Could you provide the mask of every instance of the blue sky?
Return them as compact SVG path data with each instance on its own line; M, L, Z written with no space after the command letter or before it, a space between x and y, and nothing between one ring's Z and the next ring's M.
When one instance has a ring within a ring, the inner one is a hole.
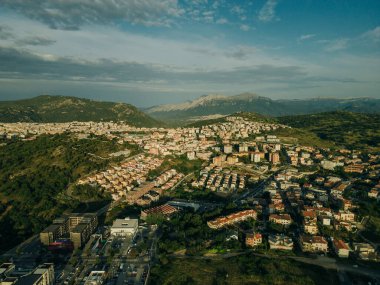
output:
M249 1L215 0L102 0L0 0L0 98L6 100L31 97L41 94L59 94L113 101L128 102L142 107L171 102L180 102L206 94L221 94L230 95L246 92L250 92L276 99L324 97L380 97L380 0L253 0Z

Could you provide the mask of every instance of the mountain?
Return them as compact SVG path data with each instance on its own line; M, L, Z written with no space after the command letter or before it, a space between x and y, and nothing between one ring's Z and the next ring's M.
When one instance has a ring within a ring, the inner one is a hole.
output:
M0 101L0 122L58 122L81 121L124 121L132 125L137 126L153 127L161 125L161 123L142 112L132 105L123 103L103 102L74 97L42 95L34 98L14 101Z
M311 132L323 140L330 141L342 146L349 148L372 150L376 151L380 150L380 114L367 114L342 111L336 111L332 112L328 112L315 114L291 116L279 117L277 118L278 122L282 123L301 130Z
M353 112L372 113L377 113L380 108L380 99L366 98L339 99L335 98L319 98L299 100L273 100L269 98L250 93L245 93L234 96L214 95L204 95L197 99L185 103L156 106L143 110L154 118L170 122L180 122L193 121L200 117L215 115L226 115L238 112L253 112L264 115L275 116L297 115L332 111L341 110Z

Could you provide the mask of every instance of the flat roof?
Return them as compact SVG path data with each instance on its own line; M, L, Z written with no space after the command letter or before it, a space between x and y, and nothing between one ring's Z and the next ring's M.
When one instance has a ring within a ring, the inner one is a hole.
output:
M138 219L116 219L113 223L112 228L134 228L138 227Z

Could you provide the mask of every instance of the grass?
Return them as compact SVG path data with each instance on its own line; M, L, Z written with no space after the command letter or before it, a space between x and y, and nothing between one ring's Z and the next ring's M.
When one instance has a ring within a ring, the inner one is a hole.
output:
M312 132L304 129L298 128L281 128L274 131L268 132L267 134L277 135L276 136L282 140L280 141L284 143L297 144L311 146L326 148L330 148L336 146L334 142L327 140L322 139Z
M371 217L366 226L366 229L362 232L363 236L371 241L376 243L380 243L380 217Z
M317 266L303 264L295 261L284 259L274 259L254 256L250 254L224 259L176 258L164 261L165 264L156 265L152 268L150 281L149 285L162 284L170 285L181 284L201 284L205 285L222 284L271 284L280 285L301 284L303 285L314 284L318 285L339 284L335 271L329 271Z
M372 151L376 151L380 150L380 114L364 114L340 111L315 114L294 116L279 117L278 122L307 131L314 134L321 139L327 141L331 141L339 145L350 148L363 149Z

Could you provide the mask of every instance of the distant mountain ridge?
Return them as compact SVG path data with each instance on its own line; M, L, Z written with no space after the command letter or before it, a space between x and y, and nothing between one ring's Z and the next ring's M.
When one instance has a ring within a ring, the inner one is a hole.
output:
M352 98L348 99L330 98L296 99L283 100L285 99L274 100L251 93L244 93L233 96L226 96L218 94L206 95L200 97L192 101L178 104L172 104L156 106L143 110L148 114L157 119L169 121L174 120L181 120L185 121L195 117L217 114L226 115L238 112L253 112L264 115L279 117L277 116L298 115L316 113L341 110L342 111L369 113L378 113L380 109L380 99L366 98Z
M122 121L135 126L153 127L162 125L159 121L155 120L132 105L124 103L104 102L74 97L64 96L41 95L34 98L14 101L0 101L0 122L57 122L84 121Z

